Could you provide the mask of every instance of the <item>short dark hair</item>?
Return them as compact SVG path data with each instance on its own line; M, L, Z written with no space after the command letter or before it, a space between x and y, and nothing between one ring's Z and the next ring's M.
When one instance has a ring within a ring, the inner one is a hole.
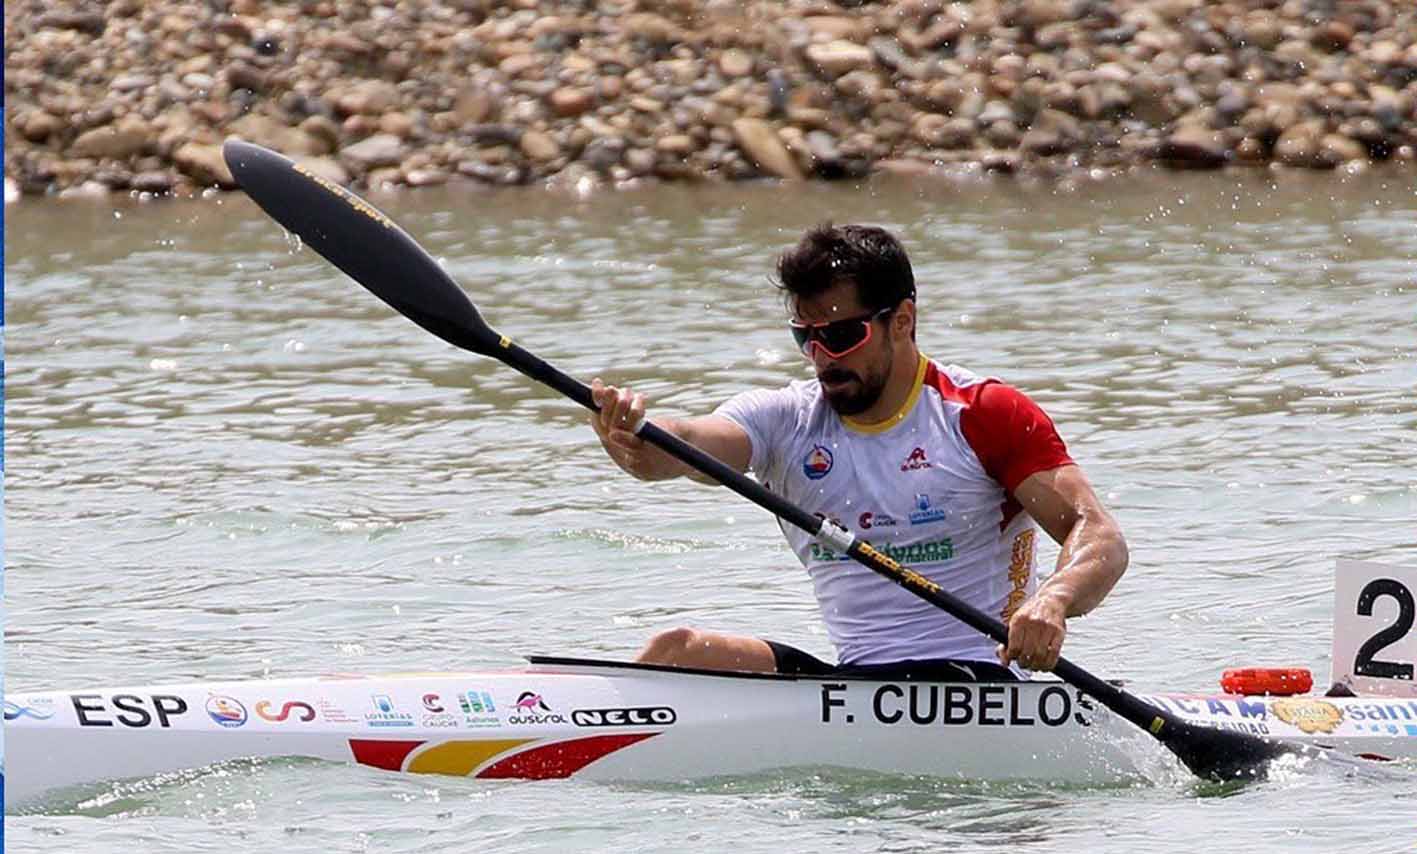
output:
M813 297L847 279L855 284L859 300L866 309L876 310L894 307L903 299L915 299L915 284L912 269L904 248L893 235L879 227L859 225L838 226L826 221L808 230L794 247L783 252L777 262L775 283L787 299Z

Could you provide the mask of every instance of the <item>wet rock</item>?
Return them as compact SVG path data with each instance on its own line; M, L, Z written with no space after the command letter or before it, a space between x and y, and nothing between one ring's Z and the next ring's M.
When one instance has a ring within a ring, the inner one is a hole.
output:
M205 94L214 88L216 84L215 78L210 74L199 72L190 72L183 75L180 82L185 86L196 91L199 94Z
M1330 20L1316 27L1311 34L1310 39L1313 45L1321 49L1332 51L1340 51L1346 49L1354 37L1353 27L1341 20Z
M540 131L528 131L521 136L519 143L522 152L531 160L543 163L552 161L561 155L560 147L552 137Z
M604 102L611 102L620 97L623 92L623 79L619 77L603 77L596 82L595 89L597 97Z
M1243 163L1257 164L1268 159L1270 155L1269 148L1261 139L1246 136L1237 145L1234 152L1236 160Z
M378 128L380 133L392 135L404 140L407 140L415 135L417 131L417 124L412 117L402 112L396 111L382 115L378 121Z
M457 169L459 174L490 184L501 186L510 186L523 183L524 175L520 167L513 165L486 163L482 161L472 160L467 160L459 163Z
M879 65L904 77L918 80L925 79L929 74L929 66L926 62L909 57L896 39L880 36L871 39L868 45Z
M661 112L665 109L665 103L659 100L645 96L636 96L628 100L628 105L631 109L648 114L657 114Z
M342 54L353 57L365 57L371 55L374 51L374 47L367 41L346 31L339 30L325 35L319 41L320 46L323 50L337 55Z
M458 124L479 124L492 117L494 113L494 102L490 93L482 87L464 87L457 95L452 111Z
M61 190L58 195L60 199L81 198L103 198L108 196L110 191L108 187L102 183L94 180L86 180L81 183Z
M447 183L449 176L447 172L441 169L424 167L406 170L403 174L404 181L411 187L437 186Z
M901 43L914 55L919 56L928 52L939 50L955 42L966 31L964 22L952 16L937 16L923 29L913 26L902 28L898 34Z
M1218 168L1226 164L1230 158L1230 152L1221 134L1205 128L1192 126L1179 128L1162 142L1155 156L1169 167L1181 169L1205 169Z
M1319 145L1320 158L1325 162L1332 162L1339 164L1354 160L1367 160L1369 153L1367 147L1356 141L1339 134L1325 134Z
M804 22L810 33L818 40L829 41L839 40L848 41L864 41L870 30L870 24L861 17L826 14L814 14L805 18Z
M103 34L106 28L106 23L102 13L95 11L53 11L41 15L35 22L38 28L49 28L78 31L93 36L98 36Z
M355 84L334 99L335 109L339 115L379 115L395 107L399 100L398 91L394 84L381 80L365 80Z
M1038 156L1051 156L1068 152L1072 147L1069 141L1055 129L1034 127L1025 132L1019 142L1019 148L1024 152Z
M225 76L229 86L233 89L245 89L257 92L265 92L268 86L267 73L253 66L243 62L236 62L225 71Z
M217 17L212 26L213 32L227 37L237 43L248 43L252 40L253 31L246 21L239 17L224 14Z
M315 141L319 150L309 153L318 155L329 154L336 150L340 137L338 126L328 117L321 115L312 115L300 122L298 129Z
M294 129L271 117L257 114L248 114L228 124L226 130L229 135L272 148L286 154L307 154L318 153L323 144L298 129Z
M135 191L151 193L157 195L165 194L172 191L175 181L174 176L166 170L153 170L138 173L132 176L130 180L121 187L115 186L114 189L130 188Z
M696 151L698 147L692 136L685 134L672 134L659 139L655 144L655 150L662 153L682 158L686 157Z
M626 151L624 157L625 166L632 175L639 176L647 176L653 174L658 162L658 158L654 152L643 149L635 148Z
M362 174L378 168L395 166L401 163L406 155L405 143L397 137L389 134L376 134L360 141L344 147L339 151L339 157L343 164L356 174Z
M1020 144L1022 135L1018 127L1014 123L1002 120L993 122L984 129L983 137L992 147L1002 149L1015 148Z
M581 115L591 110L595 104L594 95L589 90L574 87L558 88L550 94L549 101L552 112L557 116L566 117L573 117Z
M1015 26L1033 29L1070 20L1074 17L1073 4L1067 0L1024 0L1005 5L1001 21L1006 26Z
M187 143L176 150L173 155L173 162L180 173L192 179L194 183L200 186L219 186L225 188L235 188L237 184L230 172L221 154L221 146L195 143Z
M1274 154L1276 160L1286 165L1305 168L1331 168L1337 165L1337 160L1326 160L1321 149L1325 129L1323 121L1306 121L1291 127L1282 134L1275 145Z
M874 164L875 171L884 174L907 178L916 178L930 174L934 170L930 164L914 158L887 158Z
M1390 87L1378 85L1370 88L1371 106L1370 114L1383 129L1390 133L1396 132L1405 125L1412 113L1412 105L1414 97L1398 92Z
M91 129L80 134L69 147L68 156L122 160L142 152L153 135L150 126L139 117L126 117L118 123Z
M925 113L918 116L912 126L911 133L916 140L930 148L955 149L973 147L977 128L972 120L960 118L951 119L938 114Z
M1004 101L997 100L988 102L977 116L976 120L982 126L988 126L998 123L1017 124L1017 114L1012 105Z
M93 178L112 190L120 190L127 189L134 179L134 175L129 170L119 167L101 167L94 173Z
M759 119L743 118L732 122L732 130L735 141L750 163L766 174L785 179L801 179L803 175L795 160L782 143L772 125Z
M748 76L752 73L754 66L754 59L752 55L745 51L738 48L731 48L719 56L718 65L720 72L727 78L731 79Z
M29 141L38 143L43 142L63 129L65 125L59 118L43 110L38 110L25 115L16 122L17 128L22 136Z
M464 130L474 143L481 145L507 145L516 146L520 144L523 133L522 129L510 124L498 123L487 123L468 127Z
M1021 159L1017 152L1009 151L990 151L982 154L979 161L984 171L1006 174L1012 174L1018 171L1021 163Z
M844 159L834 137L825 131L816 130L805 133L805 144L818 173L828 177L842 177L845 173Z
M592 140L585 148L581 154L580 161L600 173L609 173L612 168L621 164L626 148L625 141L618 137L605 137Z
M390 192L396 190L403 179L403 171L396 167L382 167L370 171L363 177L363 182L371 191L380 192Z
M156 82L155 78L146 74L125 74L114 78L110 85L113 92L125 93L144 90L152 88Z
M807 47L805 54L809 62L825 75L829 77L836 77L844 75L852 71L870 69L875 65L875 56L869 48L852 42L838 40L821 44L814 44Z
M649 45L668 45L682 40L683 35L678 26L663 16L652 13L635 13L625 17L623 23L624 31L627 36L641 40Z

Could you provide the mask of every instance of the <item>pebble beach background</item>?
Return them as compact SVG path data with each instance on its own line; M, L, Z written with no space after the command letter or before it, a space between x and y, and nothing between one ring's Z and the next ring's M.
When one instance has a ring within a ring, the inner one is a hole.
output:
M333 180L362 187L547 183L581 189L651 182L863 177L874 173L970 175L992 172L1101 179L1141 168L1205 169L1235 166L1360 170L1378 161L1414 162L1417 150L1417 3L1379 0L1017 0L854 2L819 0L624 0L620 2L449 0L246 0L70 2L24 0L5 4L6 202L25 195L190 194L233 184L219 154L222 140L236 135L294 156Z

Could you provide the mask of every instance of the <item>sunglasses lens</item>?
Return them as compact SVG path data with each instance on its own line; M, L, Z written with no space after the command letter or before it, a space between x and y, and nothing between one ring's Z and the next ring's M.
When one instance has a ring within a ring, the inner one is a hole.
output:
M793 324L790 328L793 337L799 349L806 353L810 342L812 336L812 332L810 327Z
M865 338L869 329L866 321L858 320L847 320L829 324L816 330L817 336L823 347L832 355L840 355L860 344Z
M861 319L850 319L823 325L800 325L795 323L790 326L793 337L799 348L807 355L811 355L810 345L813 341L830 356L837 357L844 355L858 346L864 341L869 333L869 321Z

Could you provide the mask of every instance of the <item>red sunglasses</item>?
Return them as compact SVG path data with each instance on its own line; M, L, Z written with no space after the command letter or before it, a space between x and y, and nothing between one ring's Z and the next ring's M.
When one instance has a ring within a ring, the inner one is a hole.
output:
M823 323L810 324L792 320L790 326L793 337L802 352L810 357L813 344L831 358L842 358L864 346L872 337L871 325L873 321L888 316L896 309L891 306L866 315Z

